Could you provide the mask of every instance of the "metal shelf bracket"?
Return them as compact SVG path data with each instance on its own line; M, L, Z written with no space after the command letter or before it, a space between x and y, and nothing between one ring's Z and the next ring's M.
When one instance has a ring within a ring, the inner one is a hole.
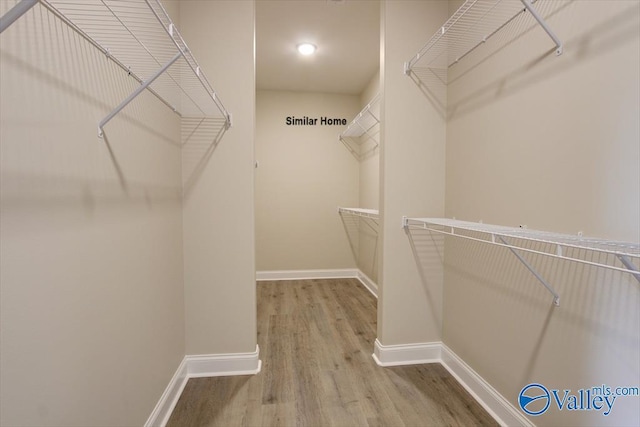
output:
M631 271L631 274L635 277L638 282L640 282L640 271L636 265L632 262L628 256L624 255L617 255L618 258L627 269Z
M103 127L114 117L132 101L166 71L172 65L183 56L183 52L178 52L175 56L153 75L146 80L130 95L124 100L109 114L98 124L98 135L101 139L104 136Z
M501 236L497 236L498 240L506 246L516 257L545 287L554 297L553 301L554 305L559 306L559 302L560 298L558 294L554 289L520 254ZM496 236L492 234L492 240L495 240Z
M556 45L556 55L560 56L563 52L563 44L562 42L551 29L543 18L539 14L530 1L531 0L520 0L526 8L536 20L554 42Z
M38 3L39 0L22 0L0 18L0 34L7 28Z

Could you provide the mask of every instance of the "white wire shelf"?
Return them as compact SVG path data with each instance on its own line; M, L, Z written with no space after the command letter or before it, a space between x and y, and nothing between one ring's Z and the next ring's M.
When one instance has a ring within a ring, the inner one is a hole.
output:
M349 215L367 218L375 220L379 220L379 211L375 209L350 208L343 207L338 207L338 213L341 215L346 214L344 215Z
M380 97L377 93L372 100L367 104L349 124L345 130L339 135L339 139L352 154L359 160L363 158L365 153L362 152L362 146L369 141L372 145L365 152L369 152L375 149L379 145L380 101Z
M22 0L1 18L0 31L4 31L13 22L37 3L47 9L94 46L141 85L98 124L100 137L103 132L103 127L142 91L148 90L181 117L223 118L225 130L231 126L231 116L219 98L166 11L158 0Z
M518 16L528 11L551 38L556 46L556 54L560 55L563 50L562 43L539 14L533 5L536 1L524 0L467 0L430 39L415 56L405 63L405 74L409 75L414 67L422 67L430 69L442 79L442 72L459 61L486 41Z
M428 231L495 245L507 248L541 281L554 296L554 302L559 305L559 296L553 289L522 257L518 252L521 251L595 266L632 274L640 282L640 270L638 266L640 259L640 244L585 237L578 235L571 235L542 231L531 230L524 228L493 225L442 218L411 218L403 217L403 224L405 229L423 229Z

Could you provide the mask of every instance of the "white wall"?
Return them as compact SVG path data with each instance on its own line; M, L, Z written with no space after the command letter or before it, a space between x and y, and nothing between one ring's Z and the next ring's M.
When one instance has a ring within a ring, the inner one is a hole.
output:
M548 23L565 43L563 56L555 57L551 40L529 21L516 21L472 55L449 70L446 174L446 217L513 226L525 223L529 228L600 237L640 243L640 85L639 2L611 1L539 2L538 8L549 15ZM553 307L551 296L508 251L462 241L447 241L444 304L444 342L516 406L519 391L533 380L552 388L575 390L606 384L614 387L640 384L640 288L632 276L582 265L529 256L530 261L560 294L560 307ZM538 425L640 425L639 398L619 398L609 417L593 411L550 411L532 420Z
M347 231L337 212L337 206L354 207L358 206L358 162L337 138L346 126L320 126L320 117L344 118L349 122L359 110L359 100L357 96L345 95L276 91L257 91L256 156L260 166L256 169L256 253L257 271L336 269L356 267L349 239L357 246L357 231L348 226ZM312 126L286 125L286 117L302 117L318 118L317 124Z
M442 216L444 212L445 123L439 112L432 107L412 81L403 74L403 63L420 49L427 35L433 33L447 18L447 2L384 1L381 10L382 24L381 89L383 93L380 162L381 207L379 292L378 311L378 338L383 345L419 343L441 340L442 272L436 254L430 253L431 270L426 270L421 260L423 246L419 241L414 250L402 227L402 216Z
M254 219L254 131L255 109L254 34L254 3L250 1L180 1L182 33L227 108L233 115L233 126L215 148L208 142L185 145L183 152L185 169L190 171L185 178L185 192L183 204L186 323L186 354L238 353L255 351L257 339L256 318Z
M60 426L143 425L185 354L182 248L180 126L178 117L151 95L144 93L105 127L107 140L97 138L97 123L137 86L136 82L38 4L0 37L0 208L0 325L1 368L0 395L0 423L4 426ZM0 15L14 2L0 2Z

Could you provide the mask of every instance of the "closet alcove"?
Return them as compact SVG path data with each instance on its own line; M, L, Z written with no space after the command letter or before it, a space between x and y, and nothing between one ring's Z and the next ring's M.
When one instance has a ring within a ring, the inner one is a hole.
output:
M379 2L319 1L307 2L270 1L256 3L256 191L256 267L258 280L280 278L361 277L375 293L378 266L377 227L369 218L339 214L338 207L375 210L379 209L379 190L380 76L380 6ZM317 46L315 54L304 56L296 51L296 46L304 41Z

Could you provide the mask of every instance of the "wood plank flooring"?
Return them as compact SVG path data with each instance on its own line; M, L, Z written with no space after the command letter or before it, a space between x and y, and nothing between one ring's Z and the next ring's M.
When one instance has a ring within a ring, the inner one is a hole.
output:
M261 282L257 283L258 303L258 340L263 364L261 373L253 376L203 378L189 380L168 423L168 427L208 426L455 426L498 425L489 415L439 363L389 368L378 367L371 356L376 336L376 299L355 279Z

